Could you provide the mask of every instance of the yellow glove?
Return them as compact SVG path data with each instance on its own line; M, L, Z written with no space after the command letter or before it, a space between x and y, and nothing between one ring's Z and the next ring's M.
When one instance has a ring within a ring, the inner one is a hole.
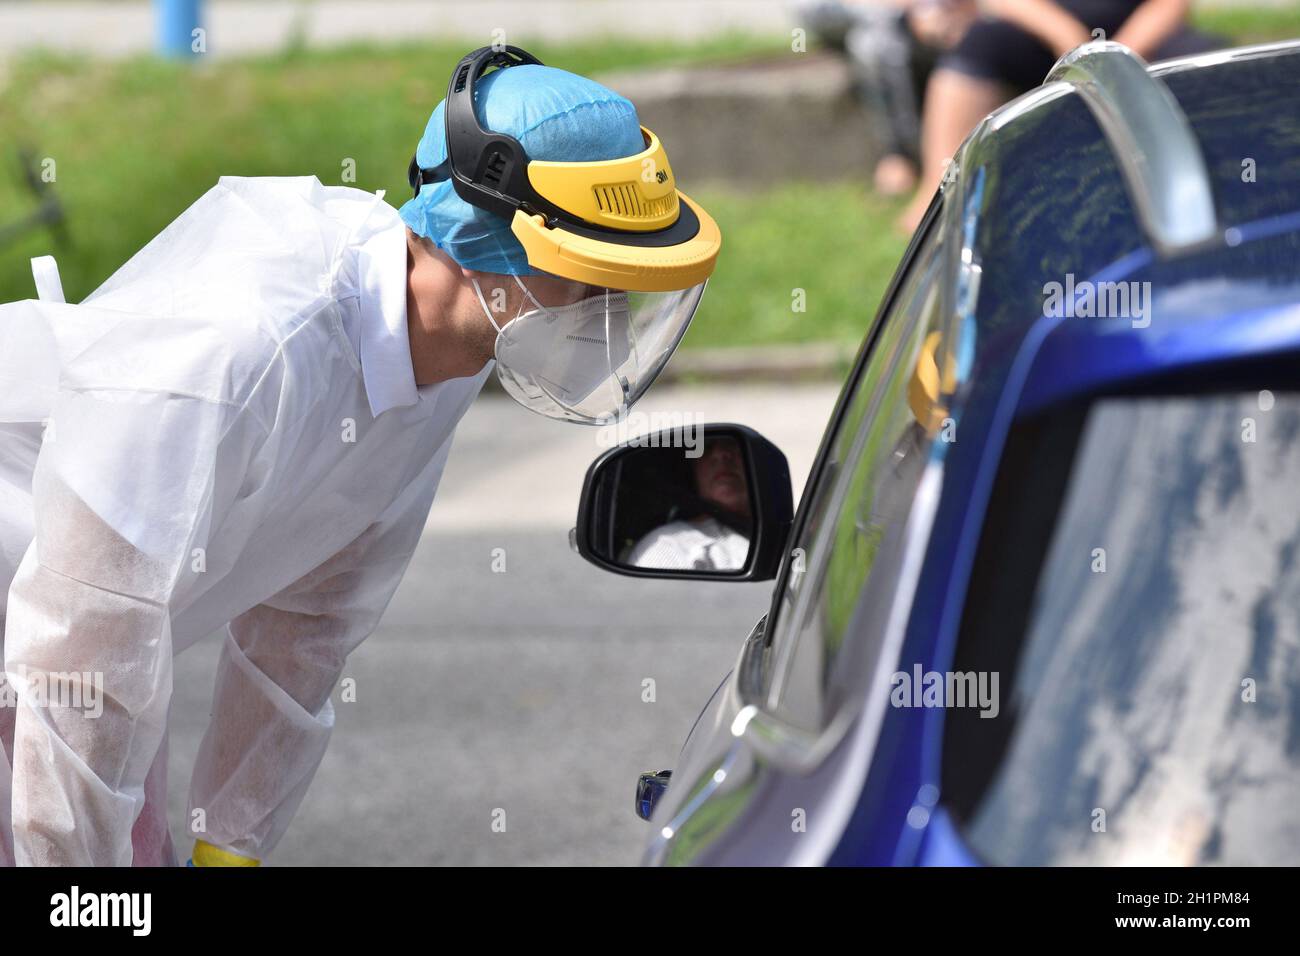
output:
M196 840L190 862L193 867L260 867L260 861L256 859L239 855L207 843L201 840Z

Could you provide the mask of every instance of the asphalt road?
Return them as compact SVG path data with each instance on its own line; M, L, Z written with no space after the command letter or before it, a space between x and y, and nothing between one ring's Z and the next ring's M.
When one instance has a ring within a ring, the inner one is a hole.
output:
M601 572L571 552L568 541L585 467L610 443L598 430L544 420L498 395L483 395L463 421L424 538L380 628L350 659L345 676L356 680L356 702L335 701L337 724L330 750L274 862L281 865L634 864L649 834L632 810L636 774L671 767L696 714L731 666L750 627L767 608L772 585L645 581ZM664 385L637 406L636 412L689 413L704 421L735 421L757 428L786 452L798 496L839 388L831 385L706 388ZM182 834L189 772L207 717L218 642L212 637L177 658L170 775L173 833ZM645 680L654 680L654 702L642 701Z

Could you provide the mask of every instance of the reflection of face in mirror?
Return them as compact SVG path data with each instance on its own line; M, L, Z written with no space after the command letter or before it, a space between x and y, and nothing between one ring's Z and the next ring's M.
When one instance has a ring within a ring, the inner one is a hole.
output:
M716 505L724 511L748 521L750 514L749 490L744 468L743 453L737 440L730 437L719 437L707 442L700 457L692 462L696 492L702 498Z
M624 560L626 564L647 569L721 571L740 571L744 566L749 553L752 516L749 487L742 446L735 437L718 436L705 441L700 457L686 460L689 466L688 488L676 495L662 522L637 540Z

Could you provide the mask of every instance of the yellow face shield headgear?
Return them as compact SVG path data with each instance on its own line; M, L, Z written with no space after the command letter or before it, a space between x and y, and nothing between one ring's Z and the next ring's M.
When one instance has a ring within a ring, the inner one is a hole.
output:
M589 285L633 292L670 292L701 285L712 273L722 239L716 223L705 211L678 190L662 143L643 126L644 151L621 159L590 162L554 162L531 160L520 142L511 135L483 129L474 110L474 84L488 69L541 62L520 48L507 46L497 51L487 46L465 56L452 74L445 106L447 160L426 170L413 157L408 176L417 196L422 185L450 179L458 197L507 221L534 269Z
M533 161L515 136L484 129L475 111L474 86L487 70L541 62L517 47L495 50L487 46L464 57L452 75L444 108L447 159L427 170L413 157L408 176L417 197L423 185L450 180L457 197L506 221L534 270L582 284L581 300L558 307L541 304L524 285L531 306L503 325L487 310L497 330L497 373L506 391L524 406L553 418L592 424L613 421L641 396L663 368L689 326L717 259L722 237L712 217L678 190L661 142L642 126L643 151L620 159L586 162ZM481 305L489 309L476 280Z

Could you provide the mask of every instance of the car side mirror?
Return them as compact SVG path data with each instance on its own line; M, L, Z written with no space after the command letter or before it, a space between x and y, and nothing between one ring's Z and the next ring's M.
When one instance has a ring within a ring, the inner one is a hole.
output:
M604 569L631 576L761 582L777 576L794 515L788 462L778 447L750 428L733 424L711 424L700 427L669 429L635 438L603 454L587 470L572 544L585 559Z

